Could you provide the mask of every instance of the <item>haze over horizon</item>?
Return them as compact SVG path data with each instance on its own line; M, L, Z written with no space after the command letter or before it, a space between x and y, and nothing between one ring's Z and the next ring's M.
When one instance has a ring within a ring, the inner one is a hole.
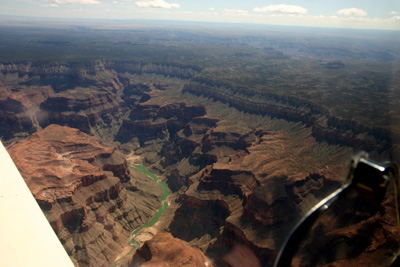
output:
M227 22L303 26L368 29L400 30L400 3L393 0L386 0L378 2L369 0L365 1L337 1L333 2L323 1L296 1L292 0L282 1L216 1L205 0L200 3L196 1L170 0L142 0L138 1L130 0L17 0L15 1L1 1L0 6L0 16L21 16L51 18L89 19L139 19L214 22Z
M399 256L400 248L397 183L392 182L383 200L391 165L376 165L371 172L363 167L349 173L352 156L364 150L374 162L400 161L400 2L301 0L238 1L146 0L0 0L0 139L64 248L75 266L183 266L215 266L273 266L293 229L309 211L323 199L335 192L348 192L350 179L353 190L318 219L306 236L296 239L301 244L292 261L296 266L389 266ZM17 242L15 257L6 251L9 265L14 265L14 258L32 255L39 246L33 241L28 254ZM21 194L15 189L11 199L0 194L0 201L10 209L20 211L12 200ZM14 219L25 222L33 216L20 212ZM17 223L12 225L10 232L20 234ZM361 177L365 173L372 174L364 185ZM377 208L370 201L383 204ZM3 216L13 216L4 209Z

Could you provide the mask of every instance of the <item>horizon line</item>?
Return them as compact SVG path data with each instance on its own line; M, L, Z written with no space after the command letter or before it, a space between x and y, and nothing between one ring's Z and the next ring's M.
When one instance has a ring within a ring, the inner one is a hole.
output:
M335 25L329 26L323 25L296 25L278 24L266 23L246 22L242 21L238 22L224 21L207 21L193 20L161 19L133 18L93 18L83 17L79 18L63 17L54 17L34 16L14 15L4 14L0 13L0 18L3 17L19 19L27 19L40 20L57 21L61 20L67 22L74 22L78 24L83 21L87 21L122 22L133 22L133 21L161 23L161 22L185 24L184 23L206 24L211 25L211 24L226 25L238 25L261 26L290 28L326 29L332 29L348 31L348 30L365 31L397 32L399 32L400 28L398 29L365 28L349 27L339 27ZM1 21L0 22L0 26L6 26ZM8 21L8 24L12 24L12 21Z

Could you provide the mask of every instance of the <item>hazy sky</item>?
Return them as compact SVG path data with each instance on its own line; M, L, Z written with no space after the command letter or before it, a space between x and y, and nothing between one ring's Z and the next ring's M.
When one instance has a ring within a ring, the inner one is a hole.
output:
M400 30L400 0L271 0L225 0L221 1L215 0L0 0L0 14L5 15L66 18L132 19L153 19L221 22L242 22L268 24L309 26L321 26L355 28L384 29L391 29Z

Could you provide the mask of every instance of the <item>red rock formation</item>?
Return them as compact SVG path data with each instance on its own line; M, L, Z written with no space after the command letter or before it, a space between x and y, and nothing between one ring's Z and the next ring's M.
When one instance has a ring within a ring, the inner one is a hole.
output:
M103 132L104 130L120 123L122 115L126 109L117 96L111 92L103 92L96 90L84 90L80 91L62 92L48 98L40 104L40 110L36 115L37 118L41 127L44 127L50 124L55 123L72 127L77 128L86 133L97 132Z
M380 152L391 150L392 146L391 140L399 137L400 133L393 133L385 129L378 127L371 127L350 119L343 119L334 117L322 106L303 99L292 96L280 95L267 92L258 92L251 89L237 86L224 82L200 78L194 78L191 82L186 84L182 92L188 92L198 96L211 97L214 99L230 105L239 110L253 114L260 114L292 121L299 121L312 128L312 134L318 140L323 140L331 143L354 147L360 149L369 151L376 150ZM242 97L237 97L238 93Z
M69 93L62 92L53 97L49 97L45 101L41 103L41 109L44 110L58 112L62 112L69 111L78 112L82 110L102 108L109 103L112 103L115 98L115 96L108 92L90 92L84 91L77 95Z
M295 158L300 161L298 151L304 150L315 142L299 144L283 132L274 132L259 130L241 134L231 131L223 131L218 127L207 130L202 139L201 151L208 153L200 155L213 155L218 163L212 162L207 166L202 165L203 170L190 178L191 183L188 189L179 200L181 205L176 212L170 226L171 233L176 237L198 244L198 240L206 237L212 240L205 246L207 255L223 266L232 260L232 253L237 247L252 251L254 261L264 265L271 265L281 244L302 215L302 210L306 208L316 200L309 201L310 196L317 199L323 197L341 184L336 181L337 169L333 172L318 169L312 158L301 158L302 164L307 164L311 168L305 169L297 164ZM216 203L210 206L205 203L214 203L210 200L228 204L229 213L225 219L217 215L212 210L225 210ZM172 179L179 179L180 173L179 169L173 171L173 176L169 177L168 183L174 184ZM185 228L196 229L192 232L187 232ZM207 221L202 217L210 217Z
M54 92L49 86L38 87L40 86L28 86L24 85L20 86L11 86L4 82L0 81L0 137L2 137L3 141L11 139L15 139L25 137L31 133L35 132L39 125L38 124L35 118L35 114L38 109L38 105L50 95Z
M189 121L196 117L206 115L205 107L201 105L187 106L183 103L178 103L174 104L168 105L161 107L157 105L138 105L132 108L129 118L124 120L114 140L124 143L130 141L133 137L137 137L141 143L154 139L163 139L169 136L172 137L179 131L184 128Z
M224 225L222 233L218 237L217 241L209 246L206 253L208 255L215 260L218 266L224 266L227 262L231 267L248 266L273 266L273 261L276 255L276 252L268 248L263 248L258 246L251 242L241 229L228 222Z
M312 156L315 140L311 136L346 145L370 147L378 142L381 150L392 141L386 138L388 133L380 128L370 128L353 121L330 117L324 107L296 97L257 92L248 88L236 87L224 82L194 79L185 85L184 92L211 97L246 113L265 115L302 123L308 127L309 134L304 138L295 139L284 132L250 131L245 134L219 127L219 119L205 117L205 106L180 103L155 105L154 92L143 95L150 90L166 90L169 86L155 82L140 84L119 76L114 72L154 73L188 79L200 70L191 67L169 64L144 64L137 62L109 62L99 61L92 64L63 64L59 63L39 64L15 62L0 65L0 70L8 75L28 75L27 87L20 90L0 87L0 131L11 133L9 138L35 131L52 123L73 126L87 133L109 136L122 143L137 139L145 162L164 173L172 190L182 193L178 200L179 205L169 227L174 235L187 241L199 242L203 249L225 264L241 261L232 254L248 253L253 261L267 265L271 264L281 243L305 210L319 198L339 185L340 169L334 163L321 166ZM150 208L143 212L131 203L138 200L136 193L142 190L131 180L126 162L114 149L105 147L89 136L65 127L49 126L43 131L9 148L14 155L37 200L46 211L46 215L69 253L82 265L104 265L110 263L131 229L145 220ZM157 237L145 245L136 256L137 262L161 266L161 261L176 262L176 250L168 251L169 246L181 242L174 239ZM384 237L386 232L378 230L368 249L373 250L392 239ZM136 104L141 98L146 101L152 96L152 105ZM328 241L343 238L343 233L334 233ZM23 92L30 92L33 100L30 104ZM176 249L183 255L191 249L185 247ZM357 136L365 132L369 139L361 139ZM33 93L37 82L40 93ZM131 108L129 116L125 104Z
M87 133L95 134L106 138L114 134L122 122L122 118L128 110L121 96L123 87L115 72L107 68L107 64L101 60L93 63L64 63L52 62L44 63L16 61L17 62L0 62L0 70L4 75L4 79L0 80L0 137L9 144L53 123L77 128ZM9 77L13 77L11 83Z
M238 171L227 169L222 166L218 164L214 164L207 167L203 170L203 175L200 180L197 190L218 190L227 195L232 194L238 195L243 197L254 191L260 184L260 183L250 171Z
M113 148L101 146L97 140L83 134L75 129L55 125L51 125L44 130L34 134L30 137L8 147L8 151L17 165L28 186L37 200L41 203L46 203L52 206L58 199L71 198L79 188L88 186L99 180L107 178L105 173L98 167L88 162L100 157L103 154L110 154L114 152Z
M34 196L44 211L47 218L72 259L81 265L102 266L110 264L126 244L132 230L152 218L159 206L159 199L153 197L149 199L143 197L131 177L129 168L125 159L115 148L102 145L98 139L83 133L76 129L57 125L51 125L27 138L9 146L8 150ZM152 190L152 196L158 195L157 190ZM130 189L135 188L135 193Z
M235 150L245 150L249 145L249 140L245 140L247 136L243 136L238 133L234 132L230 132L216 131L212 130L208 135L208 133L204 135L202 142L203 146L202 145L202 150L203 152L207 152L213 148L211 147L216 147L225 146Z
M225 221L231 212L226 201L218 199L210 199L205 200L186 195L182 195L180 200L182 204L176 211L174 219L170 226L170 231L174 237L177 237L186 241L190 241L196 238L200 238L204 235L209 235L213 236L217 234L221 226L225 225Z
M190 246L189 244L179 239L173 237L171 234L158 232L151 240L145 242L143 246L137 250L136 254L132 257L132 262L128 265L134 267L144 266L151 267L151 266L158 267L180 266L195 267L214 266L210 260L199 250Z

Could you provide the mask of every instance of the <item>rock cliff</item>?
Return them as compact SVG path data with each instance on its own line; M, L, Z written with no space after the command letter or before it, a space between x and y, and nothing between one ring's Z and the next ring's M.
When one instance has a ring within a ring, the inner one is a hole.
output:
M184 184L187 188L178 200L179 206L169 226L169 230L173 235L199 247L220 266L224 266L233 260L235 251L245 251L249 258L235 259L239 261L253 261L259 266L272 264L279 248L287 235L306 210L318 199L323 197L335 188L339 187L340 183L332 173L318 169L312 159L301 159L309 162L310 169L305 170L296 166L296 162L287 159L297 157L295 152L289 157L290 150L281 148L294 146L296 141L281 132L275 132L259 130L249 132L244 134L233 131L223 131L215 124L211 124L210 128L202 133L202 141L196 150L205 155L213 155L215 159L189 178L190 183ZM170 179L176 179L181 173L176 169L172 171ZM303 143L304 148L312 144ZM309 173L311 169L317 171ZM188 125L194 125L193 121Z
M202 116L206 114L204 106L199 105L195 106L187 106L183 103L177 103L164 106L152 105L137 105L132 108L129 117L124 120L114 140L124 143L128 142L134 137L138 138L142 144L149 140L160 139L170 139L179 131L185 127L185 125L195 117Z
M53 123L77 128L87 133L95 134L106 139L120 123L121 119L128 110L120 97L123 86L119 81L115 72L106 68L106 64L103 60L90 63L29 62L25 61L16 61L14 62L0 62L1 77L0 82L0 101L5 108L1 110L3 130L0 129L0 135L4 143L9 144ZM20 105L14 105L14 110L9 110L10 101L19 101Z
M211 267L215 265L199 250L192 247L187 243L179 239L175 238L170 234L166 233L158 233L150 240L145 242L145 244L137 251L129 265L130 267L149 266L159 267L163 266L167 267L172 266L185 266L202 267L206 266Z
M306 211L321 198L339 186L344 168L339 159L348 153L339 146L349 146L382 151L388 148L392 142L388 132L383 128L367 126L357 121L335 117L323 106L301 98L259 91L196 76L202 70L194 66L118 61L97 61L90 63L62 63L0 62L0 135L8 144L33 135L9 146L9 151L63 244L76 263L82 265L107 265L120 253L131 231L148 220L158 208L161 194L149 181L129 167L123 156L113 147L104 146L95 136L115 144L126 153L130 153L166 182L173 193L173 210L164 226L174 237L167 234L158 234L139 249L133 260L133 266L145 265L156 266L188 263L194 265L206 260L204 255L186 244L197 247L218 265L228 266L246 259L256 265L271 265L282 243L291 229ZM297 123L292 129L274 130L267 127L235 127L240 124L234 119L213 115L204 98L209 98L229 104L229 109L244 118L259 115ZM332 233L332 240L342 237L341 233ZM145 82L150 75L163 77ZM333 148L327 144L321 145L322 140L338 146ZM384 239L379 236L376 246L380 246ZM197 101L193 95L205 97ZM167 81L177 81L172 86Z
M186 84L182 92L188 92L195 95L209 97L227 104L237 109L248 113L266 115L291 121L302 122L308 127L312 127L312 134L318 140L330 141L333 144L337 144L354 147L358 149L369 151L376 150L380 153L384 151L391 151L392 147L392 139L397 139L400 137L398 133L393 133L383 128L364 125L356 120L339 118L331 114L329 110L318 104L293 96L288 96L265 92L258 92L249 88L237 86L228 83L197 77Z
M73 261L81 266L102 266L110 264L126 244L132 231L137 227L146 222L154 215L159 206L159 198L163 193L156 190L151 190L152 197L148 196L148 187L152 187L151 182L141 176L133 175L123 155L114 148L105 146L100 143L99 139L85 134L76 129L57 125L49 126L25 139L11 145L7 149L20 171L32 193L44 212L54 230Z
M124 118L129 114L129 108L140 102L148 101L152 97L145 93L149 91L149 85L135 82L119 74L124 73L137 74L150 73L188 79L201 70L197 67L174 64L159 64L135 62L97 60L92 62L73 62L67 63L59 62L0 61L0 136L7 145L47 126L54 123L77 128L86 133L98 136L107 141L111 141L120 127ZM163 89L160 84L155 83L151 87Z

